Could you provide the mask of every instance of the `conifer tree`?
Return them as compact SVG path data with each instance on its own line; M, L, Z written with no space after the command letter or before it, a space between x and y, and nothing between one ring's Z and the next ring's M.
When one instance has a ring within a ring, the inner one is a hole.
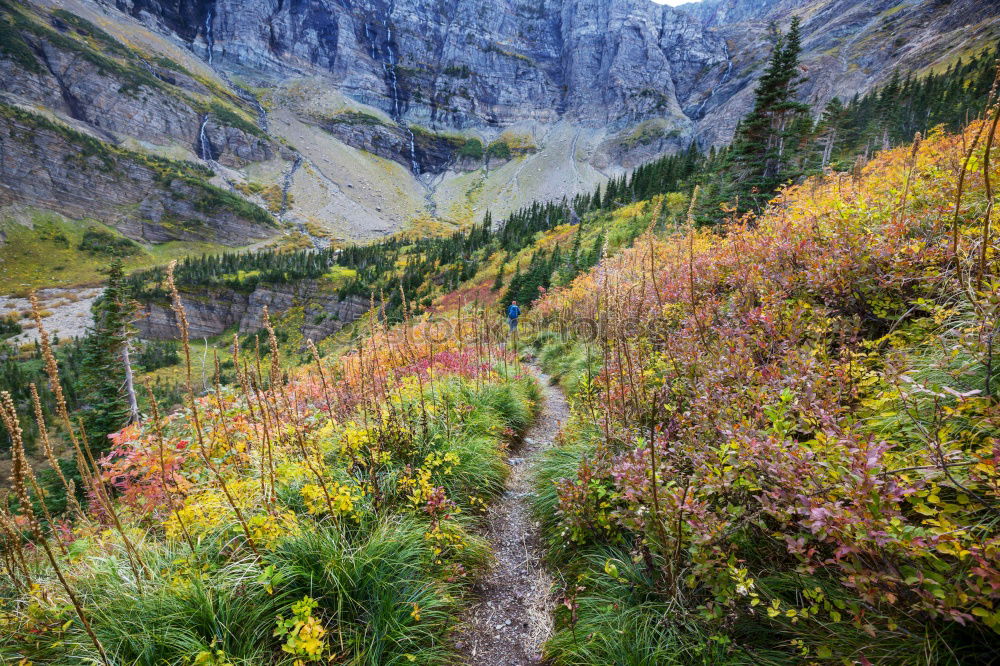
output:
M115 260L110 269L106 286L101 296L92 306L93 323L84 340L81 379L85 426L92 446L101 452L107 449L107 435L116 432L138 416L133 394L131 401L126 389L131 373L128 349L134 333L132 322L135 315L135 304L129 294L120 260Z
M497 291L503 286L503 282L505 270L506 262L501 262L500 266L499 266L495 280L492 287L492 291Z
M605 240L605 235L602 229L596 239L587 257L586 265L581 268L588 268L597 264L600 260L603 252L603 248Z
M809 111L809 106L796 100L796 93L801 80L798 70L800 50L800 20L795 16L786 35L778 33L768 66L758 82L753 109L741 122L733 144L732 154L738 190L743 201L749 200L759 209L778 185L798 175L795 169L804 126L801 120Z
M558 284L563 285L567 284L580 272L581 230L578 229L574 236L573 243L570 250L565 258L560 265L556 266Z

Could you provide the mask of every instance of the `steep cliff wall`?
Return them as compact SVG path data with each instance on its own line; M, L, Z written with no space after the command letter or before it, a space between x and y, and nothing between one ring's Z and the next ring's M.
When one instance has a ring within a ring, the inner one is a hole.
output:
M209 241L231 245L242 245L274 235L276 229L267 213L230 193L207 184L205 170L197 165L155 158L110 146L95 138L17 108L0 104L0 205L14 203L61 212L72 218L96 218L117 228L131 239L153 243L175 240Z
M104 139L115 143L130 139L160 146L184 145L196 155L234 167L271 159L276 152L265 134L236 106L244 102L228 91L196 78L180 65L165 58L150 59L129 48L90 21L58 9L49 14L26 12L2 1L0 5L0 20L4 25L4 46L0 51L0 92L10 101L42 107L88 127ZM206 150L203 137L207 137L211 146Z
M294 307L304 307L304 321L300 329L305 339L322 340L352 322L369 310L370 300L359 297L349 297L339 300L337 296L326 293L314 281L303 281L292 285L262 285L250 292L243 292L230 289L209 290L195 294L181 293L192 338L212 337L234 327L242 334L255 332L263 327L263 307L267 306L271 316L281 315ZM178 331L175 315L168 303L146 302L137 324L141 338L150 339L177 339Z
M274 76L318 67L330 73L345 92L396 117L451 127L506 124L526 120L553 121L563 115L589 124L620 124L648 117L679 115L685 100L679 99L675 81L685 83L724 60L723 41L687 14L644 0L566 0L474 2L454 0L431 4L417 0L324 0L308 4L234 0L118 0L119 7L135 16L171 29L220 66Z
M995 36L1000 10L995 3L970 0L712 0L674 8L643 0L499 0L495 2L452 0L430 3L420 0L318 0L308 3L235 0L116 0L119 8L157 27L170 30L219 66L265 78L321 70L330 76L335 86L358 101L382 109L394 119L423 124L433 129L457 129L564 120L618 132L652 120L659 131L637 151L647 157L696 137L704 143L727 142L737 119L748 110L760 62L768 56L770 23L785 25L793 14L803 19L807 83L802 90L809 101L821 104L836 94L846 98L882 80L898 64L917 69ZM628 161L629 145L611 147L611 159ZM402 139L396 152L401 163L410 147ZM890 33L907 38L884 39Z
M277 145L251 120L252 116L239 107L249 103L217 82L196 75L169 58L145 52L111 35L93 22L59 7L44 8L0 2L0 204L55 212L76 219L95 219L113 226L132 239L152 245L173 240L198 241L241 246L273 236L279 231L268 213L232 192L209 185L215 171L272 160L278 153ZM202 162L165 159L157 155L172 155Z

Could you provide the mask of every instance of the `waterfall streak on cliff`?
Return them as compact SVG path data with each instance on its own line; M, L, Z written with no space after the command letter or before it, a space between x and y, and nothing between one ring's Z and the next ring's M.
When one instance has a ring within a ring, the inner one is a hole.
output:
M715 94L729 79L733 65L730 53L729 54L728 45L724 43L723 45L726 61L727 59L727 68L718 84L714 86L708 96L702 101L694 115L695 118L700 117L705 105L713 98Z
M204 35L206 43L207 53L207 60L210 65L213 64L213 55L214 41L212 31L212 24L214 12L214 8L210 6L207 12L204 24Z
M385 40L384 58L380 59L385 79L390 90L392 102L392 109L391 116L407 134L411 170L416 175L420 175L420 167L416 157L415 146L415 135L403 118L403 111L399 92L396 55L394 47L390 19L391 14L394 8L394 2L389 2L381 18L381 22L385 32ZM379 52L376 46L376 36L366 21L365 28L365 33L371 45L371 56L374 61L379 61Z
M206 129L209 117L207 113L203 118L199 131L199 157L206 162L210 162L214 160L211 143L208 137Z
M258 125L265 134L269 134L269 126L267 112L259 100L254 94L242 87L234 84L224 72L220 72L220 74L237 96L244 101L253 106L257 114L258 121Z
M290 167L284 175L282 186L282 194L281 207L278 218L283 220L285 215L289 208L289 192L296 172L303 162L303 158L301 154L296 153L295 159Z

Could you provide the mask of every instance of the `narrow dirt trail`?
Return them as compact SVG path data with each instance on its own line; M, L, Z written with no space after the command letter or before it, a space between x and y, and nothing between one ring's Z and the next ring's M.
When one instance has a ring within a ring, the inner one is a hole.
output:
M467 664L478 666L517 666L541 663L541 645L551 633L552 617L551 578L543 565L539 529L530 516L530 500L532 493L530 467L538 453L552 444L561 424L567 420L570 411L560 388L550 385L548 376L532 368L542 387L542 405L536 421L526 434L522 445L511 451L508 461L511 467L504 494L488 509L486 534L495 555L493 566L474 586L474 602L463 615L456 644Z

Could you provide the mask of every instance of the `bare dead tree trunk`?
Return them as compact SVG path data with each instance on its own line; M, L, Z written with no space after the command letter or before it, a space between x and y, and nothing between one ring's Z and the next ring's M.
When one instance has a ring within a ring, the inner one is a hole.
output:
M129 406L129 424L137 423L141 421L141 415L139 409L134 383L134 377L130 359L131 341L127 334L122 349L122 361L125 373L125 390Z
M821 169L826 169L830 161L834 144L836 140L836 132L835 130L826 136L826 137L821 164Z
M783 158L785 143L785 132L787 125L787 118L785 114L782 114L778 128L778 162Z

